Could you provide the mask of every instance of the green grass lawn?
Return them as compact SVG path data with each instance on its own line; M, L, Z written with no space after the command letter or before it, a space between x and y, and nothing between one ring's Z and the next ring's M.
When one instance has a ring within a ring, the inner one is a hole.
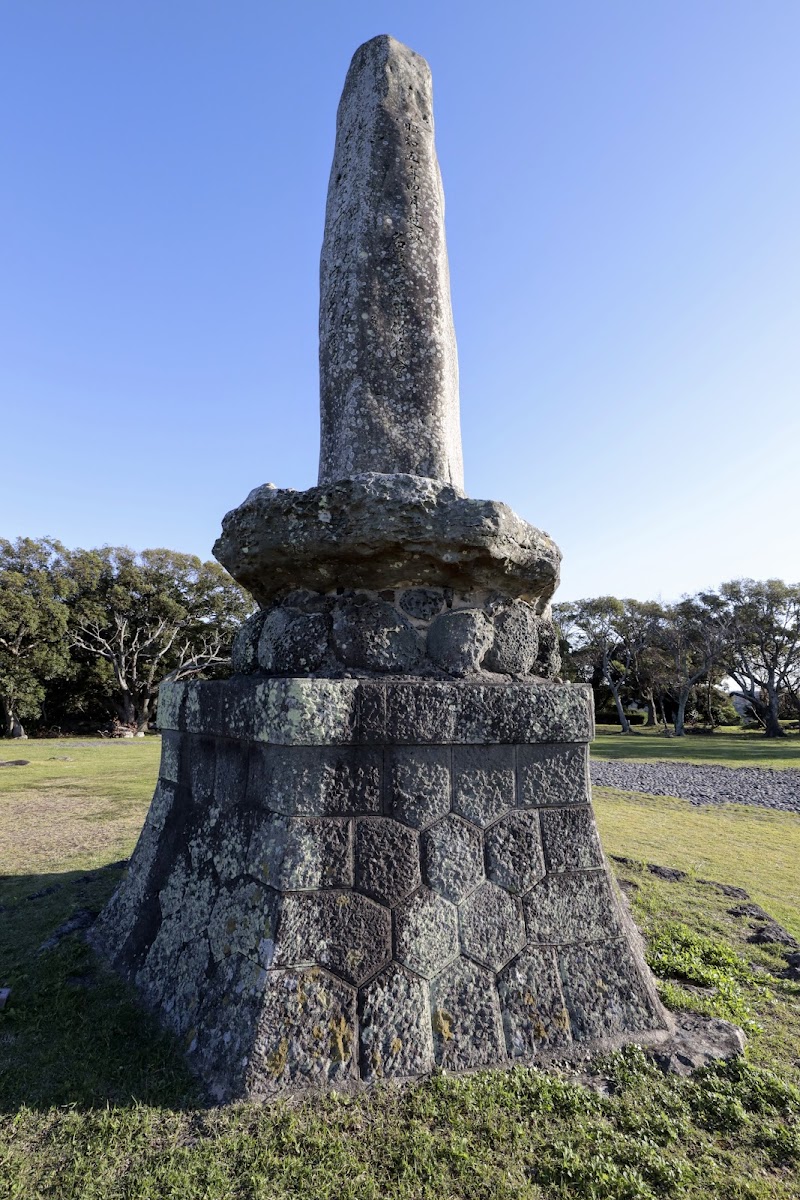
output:
M785 924L800 933L800 898L796 882L800 816L730 806L694 810L684 802L597 789L596 805L605 847L612 854L688 869L688 879L670 884L635 866L619 869L669 1003L734 1017L749 1028L747 1059L684 1079L663 1076L636 1047L593 1064L603 1086L587 1088L572 1075L521 1068L456 1077L438 1075L413 1086L256 1105L206 1107L173 1042L137 1006L135 996L96 961L79 937L66 937L54 951L37 952L44 939L77 908L101 908L123 871L103 866L129 854L146 810L157 770L158 738L122 742L84 740L0 743L0 758L27 757L31 766L0 769L0 978L14 990L0 1017L0 1200L520 1200L684 1200L798 1200L800 1184L800 986L776 977L782 962L777 947L748 944L749 923L729 913L732 901L700 878L738 884ZM749 737L737 762L765 760ZM619 740L650 746L660 757L661 743L645 738Z
M667 737L659 730L634 727L632 734L622 735L618 726L598 725L596 737L592 747L592 756L601 759L615 759L637 761L672 760L729 766L761 766L779 769L790 767L800 768L800 736L794 732L784 739L767 739L761 732L739 729L722 731L717 729L711 734L690 734L681 738Z

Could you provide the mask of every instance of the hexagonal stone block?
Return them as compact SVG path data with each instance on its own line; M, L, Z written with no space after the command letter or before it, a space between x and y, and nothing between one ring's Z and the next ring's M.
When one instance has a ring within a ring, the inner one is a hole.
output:
M486 882L464 901L459 910L459 920L462 949L464 953L497 971L526 944L525 928L520 904L503 889L490 882Z
M382 752L380 748L353 746L266 746L252 748L247 796L250 804L290 816L345 816L381 812Z
M361 1073L364 1080L410 1076L430 1071L434 1066L432 1034L427 989L423 981L405 971L396 964L392 964L361 990L359 1004L359 1026L361 1049Z
M387 752L386 773L387 800L390 810L397 819L416 828L424 828L449 812L451 796L450 753L448 747L429 747L409 746L392 748Z
M605 866L593 814L588 806L573 808L545 809L540 812L543 844L548 872L574 871Z
M352 892L328 892L324 893L294 893L283 896L275 959L275 966L319 965L327 968L358 986L381 968L391 957L391 915L389 910L362 895Z
M223 888L219 892L208 923L208 937L212 955L217 960L225 958L236 952L268 969L273 961L280 897L273 889L248 881L243 881L230 888Z
M497 745L493 746L455 746L453 753L454 794L453 810L483 828L515 804L514 746Z
M440 1068L460 1070L506 1061L506 1054L494 974L466 959L459 958L430 984L430 989L435 1059Z
M540 744L518 746L519 802L525 806L541 806L588 803L589 798L588 747L581 745L560 745Z
M524 908L529 941L533 943L556 944L601 941L622 936L622 925L619 911L606 871L596 870L590 872L549 874L524 898Z
M219 1103L240 1097L245 1090L247 1067L262 1004L262 995L268 976L267 971L240 955L234 954L217 962L213 977L213 987L205 987L202 1005L195 1024L186 1033L184 1043L192 1069L201 1076L213 1100Z
M425 888L397 906L394 912L395 936L395 955L398 960L414 971L428 979L441 972L459 953L459 937L457 913L453 904L442 896Z
M425 878L430 887L455 903L459 903L484 880L483 846L481 832L460 818L450 814L422 834L422 849Z
M332 818L290 818L280 815L271 814L257 821L249 845L246 861L247 873L283 891L307 890L318 888L352 886L353 878L351 847L351 822Z
M372 817L359 819L356 823L355 848L355 882L357 888L382 903L392 906L415 890L420 884L420 866L419 835L413 830L389 818Z
M620 1034L646 1031L664 1028L665 1020L653 983L649 978L643 960L639 962L628 942L610 941L601 944L564 946L558 954L564 996L570 1016L572 1035L575 1041L596 1041L603 1044Z
M545 874L545 867L538 812L516 810L492 826L485 834L487 873L490 880L515 894L522 895L537 883Z
M209 959L208 939L203 935L194 936L188 942L177 918L171 918L163 922L135 979L136 984L149 1004L154 1007L158 1006L163 1020L176 1035L182 1036L193 1026L201 1005Z
M542 1053L550 1055L566 1052L571 1044L570 1019L562 994L556 952L548 947L525 950L498 974L497 984L501 1013L509 1056L513 1059L530 1058Z
M264 991L262 1007L248 1069L248 1082L255 1095L271 1093L283 1087L326 1086L358 1079L355 1038L356 994L353 988L323 971L311 969L304 971L281 971L269 974Z

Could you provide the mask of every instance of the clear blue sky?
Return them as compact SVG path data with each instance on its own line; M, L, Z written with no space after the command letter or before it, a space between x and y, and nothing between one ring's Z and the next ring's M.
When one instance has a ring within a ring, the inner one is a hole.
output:
M467 491L473 496L502 499L553 536L565 552L561 599L605 593L667 599L741 575L800 578L797 526L800 430L800 8L796 0L550 0L544 3L347 0L5 0L0 9L0 409L0 535L54 535L70 545L163 545L208 556L223 514L262 481L304 489L316 481L318 444L317 273L336 106L350 57L360 41L388 31L428 58L434 77L437 141L447 197L447 228L459 355Z

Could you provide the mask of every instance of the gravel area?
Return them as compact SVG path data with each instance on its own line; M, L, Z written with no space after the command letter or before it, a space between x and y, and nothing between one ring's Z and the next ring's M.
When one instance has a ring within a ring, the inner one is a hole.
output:
M701 765L679 762L650 762L644 763L591 760L592 784L660 796L670 796L685 799L695 805L736 803L800 813L800 769L734 768L715 765Z

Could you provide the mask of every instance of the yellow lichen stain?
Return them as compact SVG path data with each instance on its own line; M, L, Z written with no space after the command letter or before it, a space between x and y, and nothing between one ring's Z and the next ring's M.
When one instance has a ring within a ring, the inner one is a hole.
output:
M342 893L337 896L337 903L339 907L344 907L348 905L350 901L349 893Z
M445 1010L437 1009L434 1014L434 1030L441 1036L445 1042L452 1040L453 1034L451 1022L452 1018Z
M523 999L525 1004L530 1007L536 1007L536 999L534 995L529 991L525 993Z
M398 1055L401 1051L403 1047L402 1041L399 1037L395 1036L390 1045L390 1050L393 1055Z
M267 1069L274 1079L280 1077L284 1072L288 1059L288 1041L284 1037L280 1042L277 1048L267 1059Z
M570 1021L569 1014L566 1008L562 1008L555 1019L555 1023L563 1029L563 1030L568 1031L570 1027Z
M603 992L607 991L607 986L602 978L596 978L595 985L598 991Z
M533 1027L534 1035L537 1040L542 1041L547 1040L547 1031L545 1026L540 1019L535 1022Z
M370 1058L371 1060L371 1064L376 1075L381 1076L383 1075L381 1055L377 1049L374 1049L371 1054Z
M331 1021L330 1027L331 1033L332 1052L331 1057L336 1061L345 1062L349 1056L349 1042L351 1033L344 1015L340 1014L338 1021Z
M355 973L362 963L363 959L363 953L356 950L349 950L346 956L346 963L351 972Z
M312 1035L315 1039L319 1040L323 1037L323 1033L321 1028L318 1024L313 1026L312 1031Z

